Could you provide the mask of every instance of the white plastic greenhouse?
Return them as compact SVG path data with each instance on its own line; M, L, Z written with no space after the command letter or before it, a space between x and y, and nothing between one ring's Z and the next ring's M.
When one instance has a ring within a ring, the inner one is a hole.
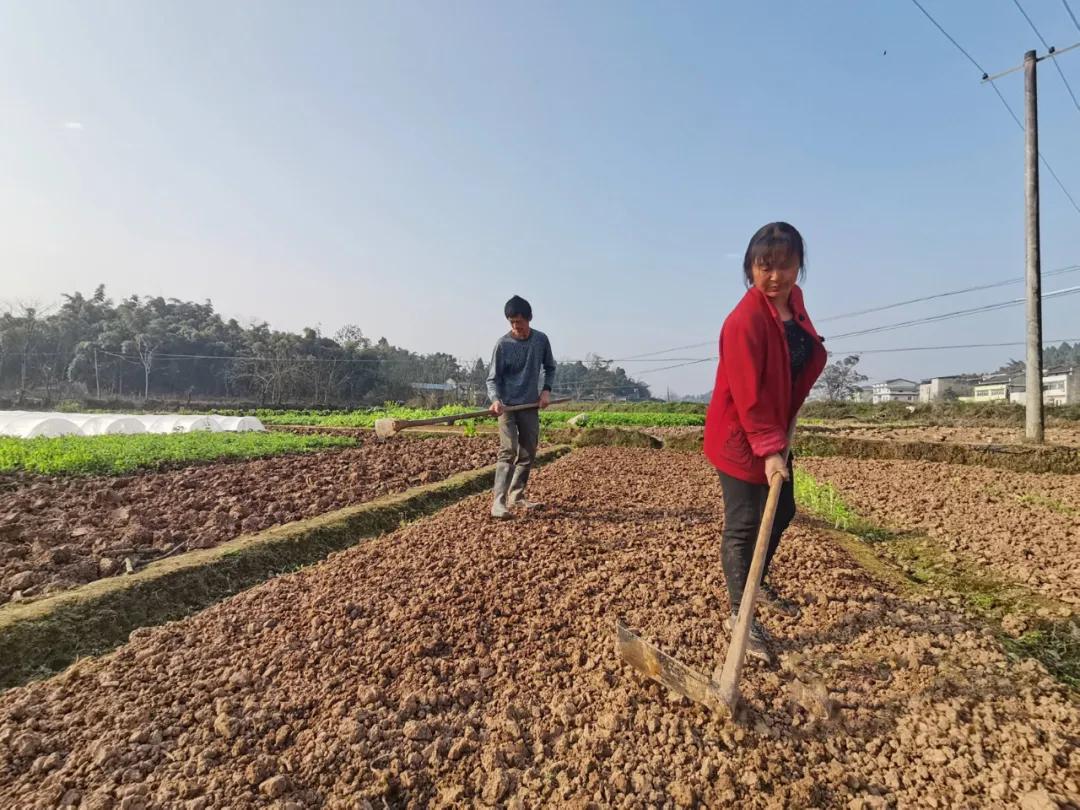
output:
M162 415L92 414L71 414L48 412L0 411L0 436L30 438L41 436L86 435L113 435L151 433L183 433L199 431L216 432L224 431L235 432L266 431L261 421L253 417L166 414Z
M153 433L181 433L201 431L220 432L221 428L216 419L210 416L168 414L157 416L144 416L140 417L148 432Z
M36 416L28 415L7 419L0 417L0 435L21 438L54 437L69 435L80 435L81 431L78 425L68 419L49 415Z
M223 431L238 432L264 431L265 427L260 420L254 417L218 416L213 416Z
M135 417L112 414L95 416L86 420L80 425L83 435L125 435L146 433L147 429L143 423Z

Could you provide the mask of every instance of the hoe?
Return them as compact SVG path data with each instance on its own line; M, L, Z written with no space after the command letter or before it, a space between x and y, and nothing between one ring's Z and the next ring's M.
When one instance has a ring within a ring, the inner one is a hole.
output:
M375 432L379 438L388 438L407 428L419 427L445 424L450 425L457 421L468 419L474 419L493 416L489 410L478 411L424 419L407 420L387 418L377 420L375 424ZM515 412L539 408L539 403L531 403L506 407L505 412ZM549 404L557 404L569 402L569 398L551 400Z
M737 620L718 681L686 666L636 635L620 621L616 620L616 648L619 655L636 669L674 692L704 705L712 710L725 712L735 719L740 702L739 684L751 625L754 617L768 547L783 481L778 474L772 479ZM831 699L824 681L812 671L803 671L794 658L789 664L795 677L791 685L791 692L796 701L813 713L831 719L839 709L847 707ZM794 420L788 430L788 447L792 444L795 427Z
M636 635L620 621L616 620L616 647L619 655L636 669L676 693L704 705L713 710L726 711L734 718L740 702L739 684L750 628L754 615L764 564L783 480L782 476L776 475L771 482L767 500L755 545L754 553L739 612L725 659L719 682L683 664Z

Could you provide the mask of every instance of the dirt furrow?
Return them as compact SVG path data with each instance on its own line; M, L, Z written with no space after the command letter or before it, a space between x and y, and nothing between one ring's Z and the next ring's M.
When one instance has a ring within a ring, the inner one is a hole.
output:
M592 447L539 470L533 494L550 507L504 525L486 520L487 499L481 495L296 574L270 581L186 620L138 633L110 658L83 662L61 676L0 695L0 804L24 807L235 807L324 808L501 805L512 807L979 807L1055 807L1078 794L1080 709L1036 663L1011 663L991 635L932 602L900 596L877 583L817 530L796 525L776 561L775 579L805 605L801 620L767 618L788 665L817 671L843 709L830 723L804 709L787 671L748 666L744 688L752 713L747 726L734 726L647 683L613 656L612 624L617 615L690 664L711 669L723 648L724 601L719 561L720 499L716 478L700 456Z
M1080 606L1080 476L1024 473L931 462L821 458L802 458L800 466L819 481L833 484L857 513L890 528L922 530L952 551L1010 579L1016 580L1071 605Z
M357 448L197 466L161 473L111 477L0 476L0 602L51 593L124 571L126 557L137 563L171 551L207 548L238 536L376 498L494 462L496 444L493 440L452 437L428 440L400 437L386 441L369 440Z
M920 425L903 426L889 425L845 425L835 421L826 426L828 435L847 436L855 438L878 439L906 442L931 442L982 445L1022 445L1026 439L1022 423L1010 428L990 425L982 426ZM1067 427L1049 427L1044 431L1047 444L1068 447L1080 447L1080 429L1074 424Z

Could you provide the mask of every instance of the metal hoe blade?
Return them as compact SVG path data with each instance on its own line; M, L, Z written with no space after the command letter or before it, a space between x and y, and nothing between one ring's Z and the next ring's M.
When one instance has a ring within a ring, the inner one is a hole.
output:
M728 704L722 697L715 683L709 677L698 671L686 666L636 635L620 621L616 620L616 648L620 657L640 672L656 681L670 690L714 710L726 709L733 713L736 707Z
M375 433L380 438L387 438L394 435L398 432L398 421L390 418L376 419L375 426Z

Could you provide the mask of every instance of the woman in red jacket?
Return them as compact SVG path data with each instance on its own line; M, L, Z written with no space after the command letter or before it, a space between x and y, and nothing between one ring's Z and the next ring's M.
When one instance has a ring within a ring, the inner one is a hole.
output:
M797 413L825 365L827 355L804 307L802 292L795 282L805 274L805 247L800 233L788 223L776 222L763 226L751 239L742 265L748 290L724 322L720 337L720 359L706 420L704 451L719 473L723 492L725 517L722 539L722 562L729 595L731 614L724 624L730 632L738 613L770 482L778 474L784 480L763 574L761 601L785 615L798 616L798 605L778 594L766 577L782 534L794 517L795 509L789 445ZM751 629L747 652L770 664L769 636L756 620Z

